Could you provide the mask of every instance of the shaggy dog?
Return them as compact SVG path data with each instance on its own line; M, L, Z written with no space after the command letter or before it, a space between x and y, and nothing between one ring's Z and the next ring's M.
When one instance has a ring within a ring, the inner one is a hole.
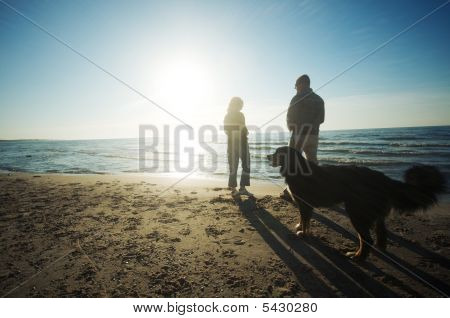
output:
M437 203L437 194L444 191L446 180L439 170L435 167L426 165L414 166L407 170L404 175L404 182L394 180L377 171L365 167L351 166L320 166L308 161L295 149L288 147L279 147L275 153L267 157L273 167L280 167L280 173L285 179L292 197L299 207L301 221L297 226L297 235L308 235L312 209L316 207L328 207L341 203L345 203L345 209L359 237L359 249L347 255L355 259L363 260L367 257L373 242L370 233L371 228L375 227L377 249L385 250L387 244L385 223L385 219L392 208L402 214L426 209Z

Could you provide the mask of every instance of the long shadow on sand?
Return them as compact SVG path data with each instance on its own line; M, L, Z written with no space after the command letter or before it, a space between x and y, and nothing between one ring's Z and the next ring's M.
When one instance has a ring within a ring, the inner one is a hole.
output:
M416 243L414 243L390 231L387 231L389 240L396 243L425 258L429 259L438 264L444 267L450 271L450 260L443 256L429 250L423 247ZM341 214L346 215L345 209L338 207L334 207L332 210Z
M296 276L298 281L312 297L334 297L338 296L351 297L398 297L399 295L389 288L363 272L359 266L337 251L324 244L320 240L312 238L305 240L294 240L290 238L293 233L263 208L257 206L254 200L249 199L238 202L241 212L271 248L292 271ZM318 277L319 272L326 280L326 282Z
M444 282L413 266L391 253L387 252L380 253L375 251L374 254L388 263L393 264L401 271L409 276L413 279L433 289L440 295L446 296L450 295L450 286ZM415 253L436 263L447 269L450 269L450 261L446 258L404 238L392 232L388 231L388 239ZM314 212L313 218L330 228L356 243L357 241L356 237L349 233L346 229L320 214ZM345 210L341 208L334 208L333 210L345 215Z

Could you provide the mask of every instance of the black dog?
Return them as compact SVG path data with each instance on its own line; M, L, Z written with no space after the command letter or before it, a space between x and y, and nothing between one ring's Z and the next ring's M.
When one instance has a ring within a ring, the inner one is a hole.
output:
M309 235L309 225L313 207L321 207L332 206L339 203L343 203L353 225L358 233L360 242L359 249L353 253L347 253L354 259L365 259L373 242L370 235L370 230L374 225L377 238L376 244L378 248L385 249L387 242L386 238L385 219L392 208L401 213L413 212L426 209L437 203L437 194L445 191L445 178L436 167L423 165L414 166L406 171L404 175L404 182L397 181L389 178L382 173L368 168L355 166L320 166L308 161L295 149L288 147L279 147L273 155L268 155L268 159L274 167L280 166L280 173L284 177L293 198L300 208L301 223L297 225L297 235Z

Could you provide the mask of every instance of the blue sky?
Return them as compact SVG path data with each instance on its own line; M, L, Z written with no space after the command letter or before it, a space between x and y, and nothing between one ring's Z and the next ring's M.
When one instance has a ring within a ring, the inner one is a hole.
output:
M238 94L245 102L244 112L249 125L261 125L286 109L295 92L293 86L296 78L305 72L310 75L314 90L385 41L446 1L149 1L9 1L10 4L109 71L157 102L193 126L205 124L220 125L229 99ZM0 3L0 139L31 138L70 139L137 137L139 124L177 124L175 120L81 58ZM326 119L323 129L342 129L450 124L450 40L450 3L337 79L317 92L325 99ZM285 114L270 123L285 127Z

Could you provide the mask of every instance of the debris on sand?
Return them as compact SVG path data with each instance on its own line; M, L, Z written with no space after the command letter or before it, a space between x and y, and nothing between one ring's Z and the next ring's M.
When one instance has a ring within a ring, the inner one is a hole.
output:
M233 204L236 202L231 198L225 198L221 195L218 195L220 196L214 198L209 201L209 203L213 204L218 203L224 203Z
M223 229L219 229L214 225L208 225L205 229L207 236L211 236L215 238L216 238L220 235L222 235L230 231L228 230Z

